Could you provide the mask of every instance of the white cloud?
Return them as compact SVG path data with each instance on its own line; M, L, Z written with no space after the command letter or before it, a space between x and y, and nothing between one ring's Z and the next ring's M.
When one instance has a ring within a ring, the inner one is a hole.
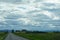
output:
M45 3L43 7L47 9L59 9L60 8L60 3ZM50 5L49 7L48 5ZM48 5L45 4L48 4Z
M52 24L49 24L50 29L51 28L55 28L56 26Z
M49 3L60 3L60 0L44 0L44 2Z
M25 24L28 24L32 21L27 18L20 18L16 20L21 21Z
M22 22L23 25L27 25L30 24L35 26L39 26L41 24L39 22L35 21L31 20L33 19L25 18L20 18L16 20Z
M43 11L42 14L43 14L54 20L59 20L60 19L58 15L57 17L53 12L45 11Z
M0 22L4 22L5 21L4 17L0 16Z
M42 14L46 15L51 18L52 18L52 13L47 11L43 11Z
M52 19L55 20L60 20L60 17L56 16Z
M35 26L40 26L40 22L32 21L31 24Z

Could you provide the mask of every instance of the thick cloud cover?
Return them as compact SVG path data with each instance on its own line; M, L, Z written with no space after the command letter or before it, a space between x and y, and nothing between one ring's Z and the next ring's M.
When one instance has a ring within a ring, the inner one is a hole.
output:
M0 29L13 29L17 30L17 29L21 30L20 29L35 30L60 30L59 27L60 29L60 24L59 26L60 22L60 0L11 0L13 1L9 0L0 0Z

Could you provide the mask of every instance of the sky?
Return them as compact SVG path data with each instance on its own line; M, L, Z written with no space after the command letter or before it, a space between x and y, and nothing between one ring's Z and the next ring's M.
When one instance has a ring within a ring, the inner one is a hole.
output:
M42 31L49 30L56 30L60 31L60 0L0 0L0 30L8 29L12 30L10 29L19 30L23 29L30 30Z

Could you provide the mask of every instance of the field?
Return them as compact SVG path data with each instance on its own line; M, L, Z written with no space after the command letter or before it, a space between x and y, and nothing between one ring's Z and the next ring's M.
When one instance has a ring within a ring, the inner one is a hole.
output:
M27 33L20 32L16 33L13 34L15 34L22 37L32 40L60 40L60 33Z
M3 32L0 32L0 40L4 40L7 33Z

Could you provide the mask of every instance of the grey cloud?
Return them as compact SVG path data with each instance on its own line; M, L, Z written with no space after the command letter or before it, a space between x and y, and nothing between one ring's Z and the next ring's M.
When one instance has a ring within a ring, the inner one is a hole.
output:
M46 6L57 6L53 3L42 3Z
M22 2L22 0L11 0L13 1L9 0L0 0L0 2L12 3Z
M60 20L52 20L50 23L58 27L59 25L60 27Z
M12 14L8 14L5 18L6 19L17 19L22 17L24 16L16 14L10 13Z
M15 4L25 3L29 3L31 1L29 0L11 0L13 1L9 0L0 0L0 2L12 3Z

